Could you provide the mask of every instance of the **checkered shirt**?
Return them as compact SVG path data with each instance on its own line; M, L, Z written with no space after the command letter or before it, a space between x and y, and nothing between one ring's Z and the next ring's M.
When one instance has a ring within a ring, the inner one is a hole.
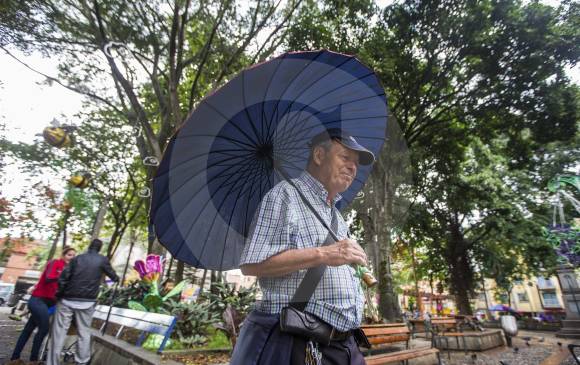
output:
M328 232L302 200L295 189L288 182L283 181L272 188L264 197L242 254L240 265L258 263L286 250L321 246L326 239ZM362 319L364 299L359 279L355 277L355 271L349 264L336 267L328 266L308 304L305 311L317 316L340 331L345 331L359 327ZM275 314L280 313L282 308L288 305L307 271L303 269L280 277L259 277L259 282L263 295L262 300L256 303L256 310ZM348 226L334 205L341 198L338 194L332 203L332 207L326 204L327 193L322 184L305 171L301 176L293 180L330 227L333 213L331 209L335 209L338 220L338 237L342 239L348 236Z

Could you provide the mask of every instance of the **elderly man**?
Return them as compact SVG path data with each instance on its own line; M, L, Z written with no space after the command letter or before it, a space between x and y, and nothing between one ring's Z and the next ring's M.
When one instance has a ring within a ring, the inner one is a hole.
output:
M367 260L365 252L354 240L348 238L348 227L335 205L341 198L340 193L348 189L356 175L359 164L371 164L374 160L373 154L358 143L353 137L338 129L330 129L314 137L311 142L311 150L307 168L298 178L278 184L266 194L259 209L242 255L240 268L245 275L257 276L264 296L245 321L232 358L231 365L266 364L308 364L356 365L365 363L356 341L364 341L364 336L358 328L361 322L363 311L363 296L359 281L351 264L365 265ZM284 312L289 306L301 309L309 318L317 321L314 326L329 326L331 335L329 341L317 341L306 332L301 335L287 329ZM327 226L333 228L340 240L330 240ZM316 211L326 223L327 227L317 220L312 210ZM319 276L309 274L321 268ZM302 288L311 286L311 290Z

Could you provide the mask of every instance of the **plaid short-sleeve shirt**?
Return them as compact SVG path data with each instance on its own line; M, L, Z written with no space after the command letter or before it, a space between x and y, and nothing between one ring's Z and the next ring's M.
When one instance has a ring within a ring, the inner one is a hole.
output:
M293 186L286 182L281 182L269 191L265 196L253 223L252 231L244 248L240 265L263 262L270 257L287 250L321 246L329 233L304 203ZM339 330L344 331L359 327L362 319L364 299L359 279L355 277L355 270L349 264L336 267L328 266L305 310L317 316ZM300 270L283 276L275 277L259 277L259 282L263 295L262 300L256 304L256 310L276 314L284 307L288 305L302 280L308 270ZM322 184L305 171L301 176L293 180L313 206L330 227L333 209L337 209L334 204L341 198L337 196L330 206L326 204L327 193ZM348 234L348 226L338 211L336 211L338 222L338 237L343 240Z

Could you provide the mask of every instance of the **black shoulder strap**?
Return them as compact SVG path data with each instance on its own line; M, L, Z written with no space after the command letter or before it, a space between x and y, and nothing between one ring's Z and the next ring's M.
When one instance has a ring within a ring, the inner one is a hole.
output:
M327 265L321 265L321 266L310 268L301 282L290 303L292 307L302 311L304 310L318 285L326 269ZM312 205L310 201L306 198L301 190L295 184L291 179L286 179L297 191L302 200L310 210L325 227L329 232L322 246L332 244L338 240L336 233L338 229L338 218L334 207L331 208L332 215L330 228L328 225Z
M321 266L310 268L305 275L294 295L290 303L291 306L303 312L320 281L326 270L327 266L322 264ZM338 226L338 222L337 215L333 207L332 212L331 230L336 233ZM328 234L323 245L323 246L335 243L336 242L330 234Z

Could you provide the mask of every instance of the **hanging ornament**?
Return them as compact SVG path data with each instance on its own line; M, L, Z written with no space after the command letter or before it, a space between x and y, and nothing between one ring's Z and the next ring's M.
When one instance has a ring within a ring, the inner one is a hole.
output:
M69 132L65 128L59 127L46 127L43 131L42 135L43 135L45 141L52 146L59 148L67 147L71 145L71 138Z
M103 46L103 51L108 58L114 58L114 57L111 52L111 49L114 48L127 48L124 43L119 42L111 41L109 42Z
M68 181L74 186L81 189L87 188L90 182L91 178L90 174L86 173L79 173L77 174L72 176Z
M150 197L151 193L150 189L147 187L142 187L137 193L138 196L144 198L146 198Z
M143 164L147 166L158 166L159 164L159 162L157 158L153 156L148 156L143 159Z

